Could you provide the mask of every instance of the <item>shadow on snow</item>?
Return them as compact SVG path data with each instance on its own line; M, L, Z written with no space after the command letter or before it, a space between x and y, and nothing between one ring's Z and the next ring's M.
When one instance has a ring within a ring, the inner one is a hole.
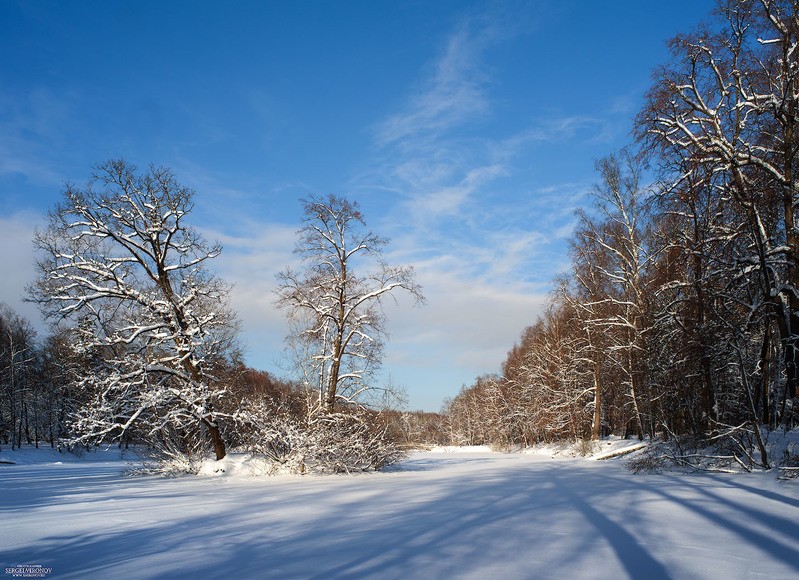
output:
M707 535L708 528L723 530L745 551L782 564L781 569L799 573L799 503L795 497L754 487L725 476L632 476L617 466L584 462L515 461L512 466L488 457L424 458L412 459L393 473L345 477L274 479L183 478L175 480L120 477L119 465L93 466L88 475L76 467L61 470L32 466L0 471L6 500L0 511L2 519L35 518L74 517L61 533L43 530L29 544L0 551L0 565L35 563L52 566L57 577L215 577L394 578L518 576L559 577L576 572L589 575L667 578L687 574L693 557L723 558L727 547L713 544L724 541ZM13 529L7 520L2 529Z

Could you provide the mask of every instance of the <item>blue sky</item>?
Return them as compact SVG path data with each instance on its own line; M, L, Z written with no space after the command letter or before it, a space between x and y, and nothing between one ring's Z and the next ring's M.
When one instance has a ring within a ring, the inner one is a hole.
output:
M554 276L568 267L567 242L574 225L573 211L585 204L594 179L593 161L625 145L653 68L667 59L666 39L693 28L712 8L711 0L540 0L527 2L411 1L299 1L295 2L103 1L3 1L0 5L0 294L2 300L45 330L34 307L19 300L33 276L31 235L60 197L64 181L83 183L96 163L120 156L142 167L152 163L171 167L181 182L197 190L194 225L225 247L215 270L236 285L231 300L242 321L247 364L279 374L285 323L274 305L275 274L293 261L292 249L301 214L300 199L312 194L343 193L360 203L370 228L391 240L387 256L392 263L414 265L429 302L421 308L405 300L390 305L384 379L408 390L410 408L433 410L480 374L496 371L524 327L536 321Z

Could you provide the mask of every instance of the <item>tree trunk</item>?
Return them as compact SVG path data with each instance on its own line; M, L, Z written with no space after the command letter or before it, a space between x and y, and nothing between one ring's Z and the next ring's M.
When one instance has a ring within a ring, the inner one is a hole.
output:
M204 421L208 430L217 460L223 459L226 455L226 447L218 426L215 422L205 419Z
M789 335L784 341L784 351L787 393L787 398L795 398L799 381L799 370L797 366L799 362L797 354L797 347L796 343L797 335L793 327L789 331Z
M796 197L794 178L794 165L796 161L796 147L797 101L794 94L795 78L795 56L791 54L792 50L791 46L797 39L788 33L782 40L782 75L786 80L785 93L787 97L783 128L783 173L784 177L782 187L783 215L787 252L786 256L788 289L787 314L788 329L784 339L784 353L787 388L787 397L795 399L799 378L797 343L799 336L799 268L797 261L799 257L799 238L796 227L794 208ZM797 9L794 2L794 16Z
M335 407L339 376L341 368L341 363L344 353L344 341L346 306L346 292L348 275L347 272L347 264L345 260L341 259L340 264L342 281L341 282L338 295L338 308L336 324L337 326L333 349L333 363L328 388L326 395L325 410L328 413L332 413Z
M594 386L595 390L594 403L594 412L592 428L592 440L597 440L600 438L601 424L601 405L602 401L601 390L601 356L598 351L595 358L594 379Z
M770 326L767 322L766 330L763 338L763 345L761 351L761 369L762 377L761 389L755 393L754 402L754 406L762 405L761 409L762 415L762 422L767 425L771 423L769 389L770 386L772 358L772 350L770 342Z

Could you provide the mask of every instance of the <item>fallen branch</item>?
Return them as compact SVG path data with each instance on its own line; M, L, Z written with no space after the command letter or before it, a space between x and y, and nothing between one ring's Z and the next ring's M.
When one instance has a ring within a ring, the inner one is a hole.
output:
M645 443L639 443L634 445L620 449L598 454L592 458L598 460L604 460L622 456L629 454L642 449L648 445Z
M778 468L779 472L778 479L785 480L799 478L799 467L783 466Z

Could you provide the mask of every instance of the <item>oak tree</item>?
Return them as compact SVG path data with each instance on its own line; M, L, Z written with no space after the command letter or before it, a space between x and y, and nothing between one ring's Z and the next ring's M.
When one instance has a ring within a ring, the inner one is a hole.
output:
M62 202L50 212L48 228L36 233L35 244L39 251L38 278L29 291L45 316L56 324L69 324L76 330L74 347L88 363L87 371L75 378L76 387L87 393L86 401L72 416L77 442L88 443L106 439L120 439L133 430L152 443L178 441L184 447L199 438L204 430L218 460L227 454L216 407L225 389L215 381L214 371L235 349L236 322L226 303L229 287L207 270L207 263L221 254L219 245L210 245L187 222L193 207L194 191L178 183L170 169L153 167L141 172L122 159L101 164L85 186L66 185Z

